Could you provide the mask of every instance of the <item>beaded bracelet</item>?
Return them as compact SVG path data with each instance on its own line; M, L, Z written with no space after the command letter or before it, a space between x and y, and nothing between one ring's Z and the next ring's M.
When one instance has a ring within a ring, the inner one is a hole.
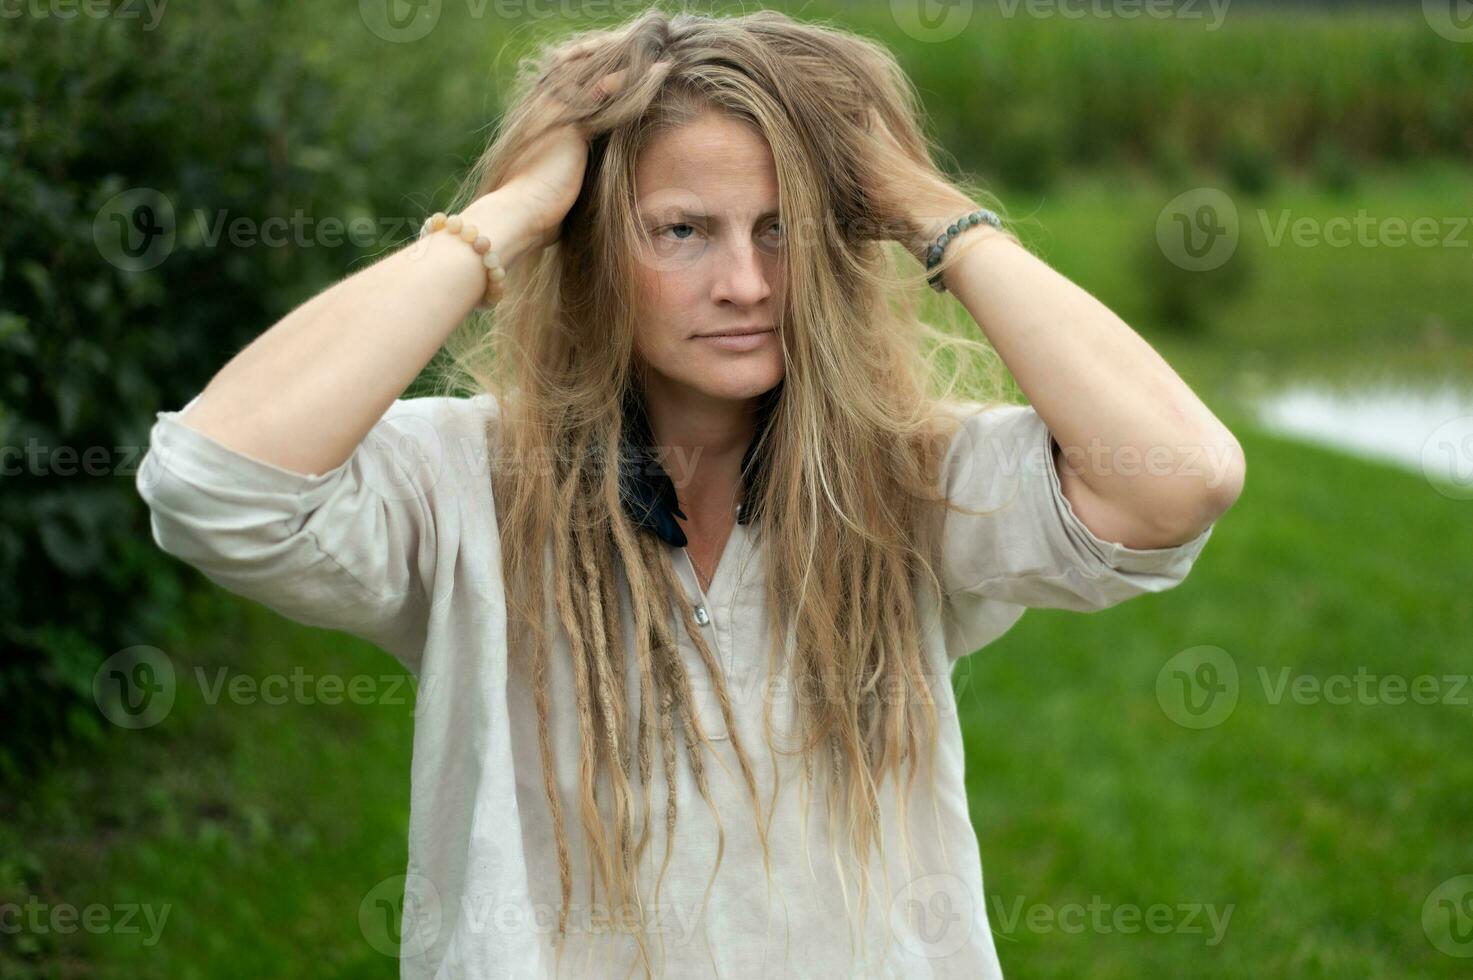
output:
M928 282L932 289L939 293L943 293L947 291L939 271L931 272L940 262L947 244L962 232L981 223L985 222L998 229L1002 228L1001 219L993 212L986 209L979 209L959 219L950 225L927 249L926 267L928 274Z
M420 232L420 238L442 229L447 230L469 244L482 259L482 263L487 272L487 288L485 296L478 306L484 308L492 307L502 298L506 273L496 252L492 249L490 240L479 233L476 227L458 214L447 215L443 212L437 212L425 221Z

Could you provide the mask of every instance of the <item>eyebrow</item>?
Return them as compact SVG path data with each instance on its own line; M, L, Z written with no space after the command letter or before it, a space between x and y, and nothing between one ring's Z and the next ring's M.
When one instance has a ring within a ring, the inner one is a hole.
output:
M691 211L677 207L663 209L655 209L647 215L650 220L665 222L671 221L694 222L708 223L719 228L724 222L722 218L695 211ZM757 217L758 222L780 217L779 211L773 210L768 210Z

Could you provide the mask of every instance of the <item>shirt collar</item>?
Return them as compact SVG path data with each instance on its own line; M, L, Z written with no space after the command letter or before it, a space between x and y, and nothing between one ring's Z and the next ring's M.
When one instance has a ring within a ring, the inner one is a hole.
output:
M621 497L626 515L636 526L652 533L672 546L683 547L687 544L686 534L675 519L688 517L679 508L675 485L657 459L652 447L653 440L642 398L632 389L624 400L624 433L619 458ZM758 398L756 431L742 458L742 497L737 517L738 524L749 525L756 516L758 495L754 491L765 473L767 452L757 450L781 389L780 384Z

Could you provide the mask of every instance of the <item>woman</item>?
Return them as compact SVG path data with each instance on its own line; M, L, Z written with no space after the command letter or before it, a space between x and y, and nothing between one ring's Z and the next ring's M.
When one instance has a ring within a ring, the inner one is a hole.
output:
M943 230L978 207L932 164L913 91L891 56L875 43L766 11L727 20L650 11L618 29L590 33L525 65L501 130L467 181L461 212L429 221L421 240L304 303L229 362L182 412L161 412L139 481L159 545L230 588L305 623L353 631L393 651L418 677L409 864L400 935L402 976L804 976L1001 976L984 909L980 860L968 816L950 667L1006 630L1030 605L1092 611L1181 581L1242 485L1243 459L1234 437L1130 327L991 223L966 222L933 249ZM913 308L925 260L980 327L1032 404L1003 404L986 343L924 325ZM459 397L399 398L441 347L449 347ZM984 403L948 397L983 380Z

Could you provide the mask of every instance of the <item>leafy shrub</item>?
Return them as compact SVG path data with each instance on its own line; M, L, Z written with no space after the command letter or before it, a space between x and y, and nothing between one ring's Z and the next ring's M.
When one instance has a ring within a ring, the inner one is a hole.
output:
M1317 143L1312 163L1312 173L1316 184L1336 195L1343 196L1351 194L1358 186L1358 174L1355 162L1342 146L1333 141L1327 139Z
M1145 283L1151 317L1162 330L1180 335L1204 335L1211 327L1214 314L1231 301L1243 295L1251 285L1253 278L1253 261L1246 241L1240 241L1236 250L1225 262L1210 269L1196 270L1184 266L1167 255L1154 234L1141 240L1134 250L1134 264L1141 282Z
M1246 122L1234 127L1223 149L1220 162L1232 186L1240 192L1250 195L1260 195L1273 188L1279 163L1278 151L1271 139L1262 132L1256 124Z
M6 738L0 748L0 781L9 781L79 739L100 738L104 731L92 699L92 677L105 657L128 646L163 643L190 572L156 548L133 481L156 410L180 408L234 353L304 298L409 233L429 201L411 210L405 194L434 170L433 140L406 139L419 98L345 99L328 63L308 63L281 40L296 29L282 4L240 2L230 23L214 12L169 9L155 31L125 18L21 16L0 32L0 407L0 436L5 472L0 488L0 612L6 655L0 666L0 696L8 710ZM330 238L322 219L404 215L374 223ZM296 218L305 232L269 236L271 217L278 232Z
M1028 108L1019 107L1010 117L1008 128L987 148L985 161L1001 181L1012 189L1033 192L1049 189L1056 183L1065 165L1066 136L1060 125L1061 117L1045 105Z

